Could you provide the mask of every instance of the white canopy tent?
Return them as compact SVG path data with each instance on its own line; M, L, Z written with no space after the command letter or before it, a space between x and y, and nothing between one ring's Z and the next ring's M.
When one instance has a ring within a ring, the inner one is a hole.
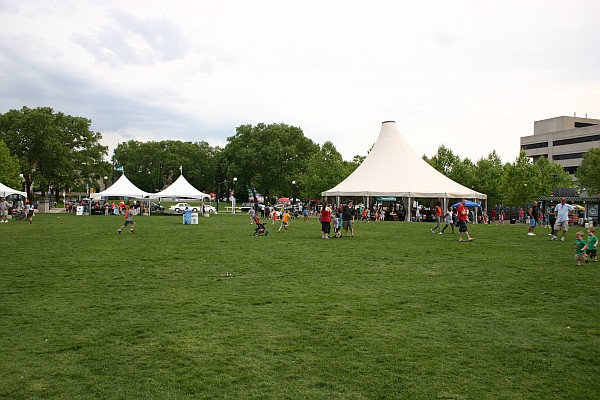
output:
M371 151L359 167L343 181L329 190L322 192L322 197L335 197L338 204L341 197L363 197L368 207L370 197L396 197L407 198L408 204L405 220L410 221L411 199L420 198L442 198L446 208L448 199L486 199L487 195L483 194L459 184L442 174L417 155L402 136L394 121L384 121L379 136Z
M175 198L198 199L202 202L206 198L210 199L210 195L209 195L198 190L189 183L183 175L180 175L171 185L162 191L154 194L150 194L150 198L158 199L165 198Z
M1 197L5 197L13 194L17 194L23 196L23 197L27 197L27 196L26 192L23 192L15 190L1 183L0 184L0 195Z
M92 199L100 199L104 197L126 197L130 198L141 199L147 198L151 194L138 188L123 174L123 175L108 188L101 192L91 194L90 197Z

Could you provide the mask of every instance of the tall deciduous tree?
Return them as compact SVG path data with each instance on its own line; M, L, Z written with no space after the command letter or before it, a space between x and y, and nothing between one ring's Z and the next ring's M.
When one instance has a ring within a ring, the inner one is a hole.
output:
M576 172L576 176L579 181L581 186L587 189L589 193L596 194L600 194L600 148L595 148L588 151L584 156L581 163Z
M141 189L150 192L156 192L162 190L168 182L174 181L182 173L189 183L201 191L213 190L216 167L218 148L213 148L205 141L195 143L175 141L148 142L144 143L132 140L127 142L120 143L115 149L113 156L113 161L116 168L122 167L128 178Z
M530 159L522 149L514 163L505 164L505 172L502 182L502 189L505 195L506 205L513 206L520 206L530 204L536 198L543 194L542 179L540 171L530 160Z
M34 182L36 185L28 185L28 191L33 186L44 194L51 184L56 189L64 189L80 187L93 182L108 171L108 164L102 160L107 153L107 147L100 145L101 134L90 130L91 121L85 118L66 115L60 112L54 112L50 107L43 107L32 109L24 107L20 110L11 110L4 114L0 115L0 140L4 141L12 153L19 159L22 171L29 183Z
M302 196L306 199L316 199L320 198L322 192L333 187L342 181L356 169L359 165L355 161L351 162L344 161L341 154L337 150L331 141L326 141L321 147L310 159L305 170L302 174L299 180Z
M304 135L300 128L282 124L265 124L261 123L255 126L243 125L238 127L234 136L228 138L228 142L221 154L219 181L231 180L234 176L238 178L236 185L239 194L244 189L256 189L267 197L288 196L293 195L294 188L291 182L299 181L299 177L305 170L312 155L319 150L319 146Z
M504 172L504 167L500 158L494 149L486 158L482 158L477 161L474 173L474 189L487 195L487 204L492 207L499 204L503 203L503 193L501 187L502 179Z
M21 186L21 182L19 176L20 172L20 168L18 158L11 155L9 150L5 143L0 139L0 182L14 189L22 190Z
M540 188L542 196L552 196L555 189L561 187L574 187L574 183L569 174L558 164L554 163L550 163L546 157L543 156L536 160L534 164L539 171L541 177Z
M425 156L422 158L444 175L449 176L452 172L455 167L460 161L460 157L453 153L453 151L443 145L440 145L435 155L429 159Z

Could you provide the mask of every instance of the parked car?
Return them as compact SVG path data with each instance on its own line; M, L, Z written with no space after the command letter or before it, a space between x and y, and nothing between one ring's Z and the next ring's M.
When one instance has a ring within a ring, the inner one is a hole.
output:
M249 212L250 209L254 207L254 204L249 202L245 202L241 204L240 210L241 212L245 212L245 213Z
M179 203L177 204L169 207L169 210L178 213L182 213L184 212L186 208L190 209L194 212L197 212L199 208L196 206L191 206L190 204L186 203Z

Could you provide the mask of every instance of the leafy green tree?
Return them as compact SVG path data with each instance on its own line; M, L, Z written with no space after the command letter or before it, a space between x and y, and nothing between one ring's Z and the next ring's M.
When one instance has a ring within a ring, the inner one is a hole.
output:
M475 188L475 165L468 157L461 161L459 157L459 161L455 163L451 170L448 174L448 177L458 183L466 187L473 189Z
M344 161L341 155L337 150L331 141L326 141L320 148L310 159L305 170L301 175L299 181L302 197L306 199L316 199L320 198L323 191L330 189L338 184L353 172L359 166L354 162L348 162Z
M460 161L460 157L453 153L451 149L448 148L443 145L440 145L435 155L429 159L425 156L422 157L426 161L431 165L437 170L443 174L450 177L452 171L457 165Z
M178 141L142 142L131 140L117 145L113 155L113 162L116 168L122 167L124 172L131 181L144 191L155 192L162 190L168 182L176 180L182 172L185 178L197 189L208 192L214 188L214 180L219 149L212 147L205 141L195 143Z
M293 181L300 183L299 177L305 170L312 155L319 150L319 146L304 135L300 128L282 124L265 124L261 123L255 126L243 125L236 128L236 134L228 138L228 142L220 155L220 167L217 177L220 182L237 177L238 181L236 185L238 197L243 190L255 188L268 198L286 195L291 196L294 191Z
M8 148L4 142L0 139L0 182L14 189L21 190L21 182L19 177L20 171L20 167L19 162L17 157L11 156L10 152Z
M559 187L574 187L574 183L569 174L558 164L549 162L546 157L542 156L536 160L534 164L540 172L541 180L541 195L546 196L552 196L555 189Z
M501 187L502 179L504 172L504 167L498 154L494 150L485 158L480 158L477 162L474 171L474 188L481 193L484 193L488 196L487 201L488 206L492 207L499 204L503 203L503 193Z
M539 168L532 164L529 158L522 149L514 163L506 164L501 186L505 196L506 205L513 206L521 206L529 204L534 199L543 194L542 178Z
M587 189L590 194L600 194L600 148L595 148L588 151L584 156L581 163L576 172L576 176L581 186Z
M19 159L21 170L28 182L27 191L33 186L44 194L51 184L56 191L60 189L80 188L96 181L108 171L108 164L102 159L107 153L107 147L100 144L101 134L90 131L91 121L85 118L69 116L46 107L31 109L24 107L20 110L11 110L0 116L0 140L4 141L13 155Z

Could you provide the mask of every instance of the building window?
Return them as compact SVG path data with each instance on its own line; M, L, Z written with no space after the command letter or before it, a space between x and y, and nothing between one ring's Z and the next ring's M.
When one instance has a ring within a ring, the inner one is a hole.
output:
M566 139L557 140L553 141L553 145L555 146L559 146L579 143L583 143L596 141L600 141L600 135L592 135L590 136L578 137Z
M586 153L581 152L583 153L577 153L559 154L553 155L553 160L566 160L583 158L583 155Z
M548 147L548 142L543 142L539 143L534 143L522 145L521 148L524 150L535 149L540 148L544 148Z

